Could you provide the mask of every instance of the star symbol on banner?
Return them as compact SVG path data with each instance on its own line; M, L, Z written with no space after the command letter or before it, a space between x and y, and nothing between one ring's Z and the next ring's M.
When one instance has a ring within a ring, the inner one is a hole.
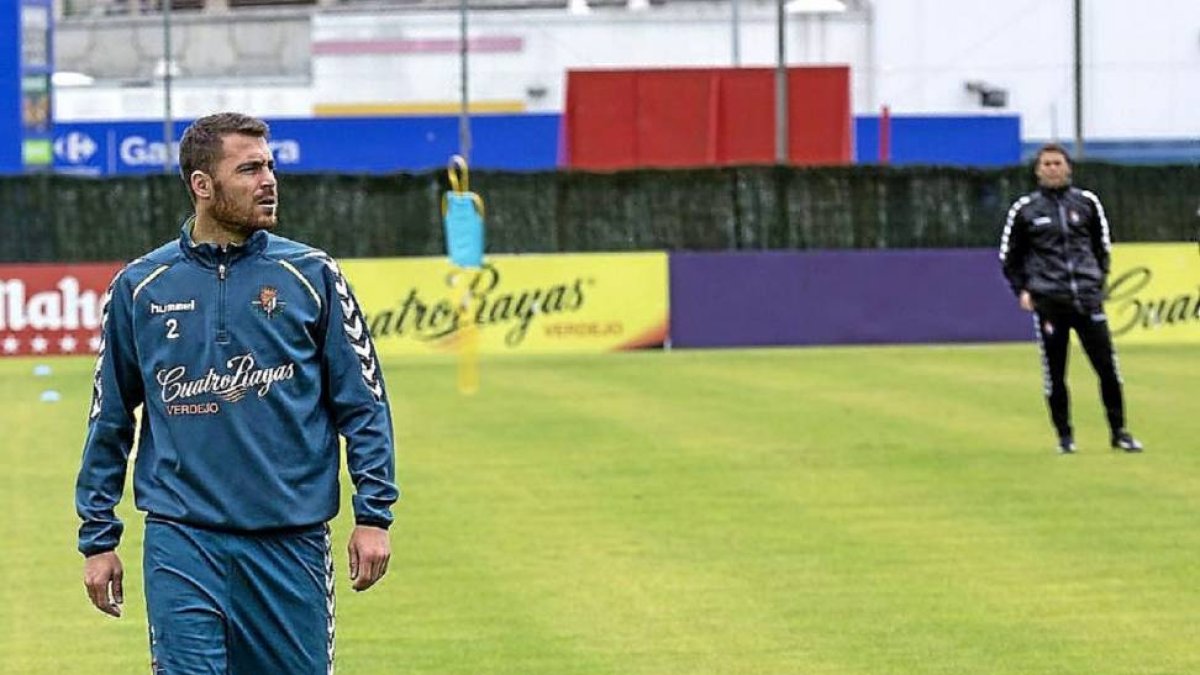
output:
M68 334L62 337L59 342L60 351L64 353L69 353L74 352L77 346L77 341L73 336Z
M37 334L30 342L31 349L35 353L45 353L49 343L43 336Z
M100 348L101 342L101 336L98 334L94 334L88 339L89 350L92 352L98 352Z
M20 348L20 341L15 337L10 335L5 338L2 344L3 352L7 354L15 353Z

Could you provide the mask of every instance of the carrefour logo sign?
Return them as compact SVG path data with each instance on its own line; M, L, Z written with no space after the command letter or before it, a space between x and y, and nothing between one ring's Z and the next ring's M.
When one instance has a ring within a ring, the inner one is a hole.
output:
M163 142L151 141L141 136L131 136L122 140L119 146L119 157L124 164L131 166L162 166L166 163L167 153L166 146ZM171 143L170 161L174 165L178 165L178 143Z
M54 153L57 158L70 164L84 164L93 157L98 149L97 143L87 134L80 132L71 132L58 138L54 141Z
M117 142L114 134L109 134L109 144L116 143L115 153L111 146L104 146L86 132L76 130L57 137L53 144L54 153L60 165L77 166L86 166L98 155L108 155L111 162L115 159L120 161L109 167L109 171L118 171L123 168L161 168L169 160L172 166L178 165L179 143L173 142L168 153L166 143L138 134L126 135ZM279 165L298 165L301 161L301 145L296 139L275 139L267 141Z
M152 141L142 136L135 135L124 138L119 144L119 157L125 165L139 167L162 167L167 160L167 147L162 141ZM283 165L296 164L300 162L300 145L297 141L289 139L268 140L277 163ZM170 149L170 160L172 165L178 165L179 143L173 142Z

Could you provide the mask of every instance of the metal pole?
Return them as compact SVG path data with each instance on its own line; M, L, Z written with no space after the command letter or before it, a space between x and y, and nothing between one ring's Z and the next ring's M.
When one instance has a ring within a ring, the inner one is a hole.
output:
M739 0L731 0L731 24L732 65L736 67L740 66L740 27Z
M1074 151L1075 159L1082 159L1084 154L1083 103L1082 39L1082 0L1074 0L1073 4L1074 20L1074 122L1075 130Z
M890 163L891 151L891 134L892 128L890 110L888 104L881 107L879 127L879 164L885 165Z
M777 61L775 83L775 141L776 151L775 156L777 164L788 164L788 117L789 113L785 39L785 17L784 0L776 0L777 38Z
M164 173L169 174L173 172L173 121L171 96L172 86L171 58L172 54L171 27L171 8L172 0L162 0L164 55L164 75L163 79L164 97L164 112L163 133L165 153L163 169Z
M866 70L867 84L867 109L873 109L877 106L876 84L877 80L875 38L875 11L873 2L869 0L863 4L866 17L866 55L867 66Z
M459 119L459 154L469 162L471 141L468 102L469 104L468 85L468 47L467 0L460 0L459 4L460 14L460 72L461 76L460 87L461 103Z

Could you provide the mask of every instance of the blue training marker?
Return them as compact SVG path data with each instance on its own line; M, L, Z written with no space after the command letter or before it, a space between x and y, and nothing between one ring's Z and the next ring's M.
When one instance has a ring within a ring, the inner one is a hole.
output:
M476 204L478 197L472 193L451 192L446 195L446 212L444 218L448 257L455 266L466 268L480 268L483 262L484 234L483 220Z
M447 254L453 264L462 268L480 268L483 264L484 240L484 208L482 199L474 193L468 191L468 177L466 161L461 157L454 155L449 173L452 190L444 195L443 210Z

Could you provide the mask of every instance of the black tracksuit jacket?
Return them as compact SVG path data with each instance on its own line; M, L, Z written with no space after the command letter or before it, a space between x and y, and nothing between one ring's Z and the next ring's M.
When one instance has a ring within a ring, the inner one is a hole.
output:
M1081 307L1097 307L1103 300L1105 279L1109 271L1111 242L1108 224L1102 204L1094 193L1074 187L1041 188L1016 200L1008 212L1000 247L1000 258L1004 273L1015 294L1027 289L1034 298Z

